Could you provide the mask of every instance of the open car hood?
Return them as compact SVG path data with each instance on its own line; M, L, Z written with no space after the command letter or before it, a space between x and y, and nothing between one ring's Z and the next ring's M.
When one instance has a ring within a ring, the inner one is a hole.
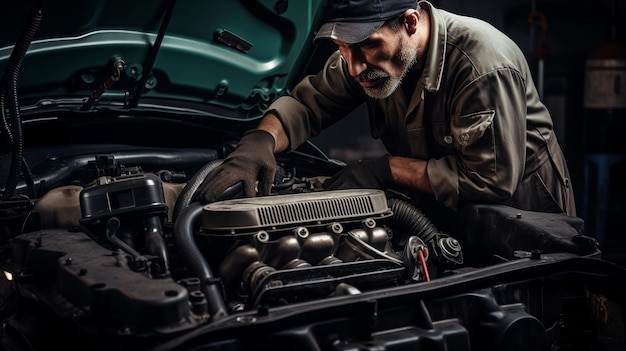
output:
M112 101L127 109L150 105L163 99L176 100L183 108L188 103L202 110L214 112L215 117L246 119L257 118L265 107L300 79L311 57L312 39L322 0L296 1L276 0L208 1L201 0L132 2L115 0L73 1L43 1L39 7L32 1L6 1L0 15L3 30L0 34L0 72L6 72L15 43L22 37L31 34L31 41L22 44L28 51L23 60L19 74L19 93L22 104L55 104L60 99L79 99L75 103L86 102L90 96L103 103ZM32 33L22 34L22 30L32 26ZM94 108L93 100L84 109ZM13 77L5 75L5 80Z
M405 194L377 189L324 190L323 180L339 171L343 164L329 159L309 141L294 151L276 154L276 172L270 195L244 199L236 185L224 192L218 201L202 205L193 197L206 175L221 164L235 148L242 132L257 123L267 105L320 65L331 48L311 45L322 1L287 0L71 1L4 2L0 6L0 69L4 72L0 93L0 329L0 350L37 351L61 346L73 350L230 350L234 351L265 350L339 351L370 350L622 350L626 347L624 320L626 269L603 259L596 240L586 234L582 219L558 213L538 213L495 204L468 204L458 210L458 225L442 229L448 218L436 222Z

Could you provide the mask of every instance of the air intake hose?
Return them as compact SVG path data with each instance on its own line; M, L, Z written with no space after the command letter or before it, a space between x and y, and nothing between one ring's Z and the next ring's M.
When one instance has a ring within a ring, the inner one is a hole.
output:
M463 257L460 244L457 240L439 231L431 221L418 208L406 201L395 198L388 199L388 205L394 214L393 217L393 227L398 232L407 234L400 237L395 237L391 240L396 247L404 246L410 236L416 236L422 240L427 246L429 251L429 259L441 267L457 265L463 263Z
M227 315L226 308L223 302L223 297L218 286L210 282L214 279L214 275L209 265L195 243L194 236L194 231L200 224L203 205L197 201L182 209L178 219L175 223L174 228L174 234L175 244L179 252L180 256L184 259L186 264L191 270L201 281L201 289L207 299L209 311L213 320L217 320Z

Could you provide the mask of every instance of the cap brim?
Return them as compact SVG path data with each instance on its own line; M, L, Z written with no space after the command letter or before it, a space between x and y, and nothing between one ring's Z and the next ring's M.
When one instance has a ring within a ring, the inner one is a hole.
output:
M346 43L351 44L362 42L383 25L385 21L380 21L376 22L366 22L362 23L352 22L329 22L322 25L319 30L314 39L314 43L321 39L326 39L335 40Z

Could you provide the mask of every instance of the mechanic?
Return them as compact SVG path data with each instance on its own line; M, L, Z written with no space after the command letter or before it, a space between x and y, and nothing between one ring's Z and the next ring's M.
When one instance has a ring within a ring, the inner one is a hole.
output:
M382 141L388 153L382 157L349 164L323 184L328 189L355 188L401 189L410 192L413 199L427 199L454 213L463 203L502 203L521 209L575 215L575 203L567 165L553 129L553 122L549 112L540 99L524 54L510 38L486 22L437 9L428 1L404 0L330 0L327 6L324 22L313 41L332 40L338 47L318 74L306 77L286 96L280 97L267 109L257 128L246 132L233 152L216 168L209 173L196 192L196 198L210 203L226 189L241 180L246 196L266 195L270 192L276 168L275 153L293 150L310 138L315 136L365 102L368 109L371 133Z

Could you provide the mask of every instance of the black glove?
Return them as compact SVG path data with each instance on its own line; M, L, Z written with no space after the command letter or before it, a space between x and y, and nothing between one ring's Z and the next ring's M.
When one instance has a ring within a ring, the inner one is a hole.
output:
M268 195L271 189L277 165L274 155L275 140L271 134L263 130L254 129L244 133L235 150L227 156L221 164L209 172L194 194L194 198L207 203L216 201L220 195L231 186L241 182L243 186L244 197L256 197L255 185L258 179L258 189L259 195Z
M340 171L332 177L324 182L324 188L332 190L336 189L359 188L384 189L394 184L393 178L391 172L388 155L378 158L369 160L361 161L347 165Z

